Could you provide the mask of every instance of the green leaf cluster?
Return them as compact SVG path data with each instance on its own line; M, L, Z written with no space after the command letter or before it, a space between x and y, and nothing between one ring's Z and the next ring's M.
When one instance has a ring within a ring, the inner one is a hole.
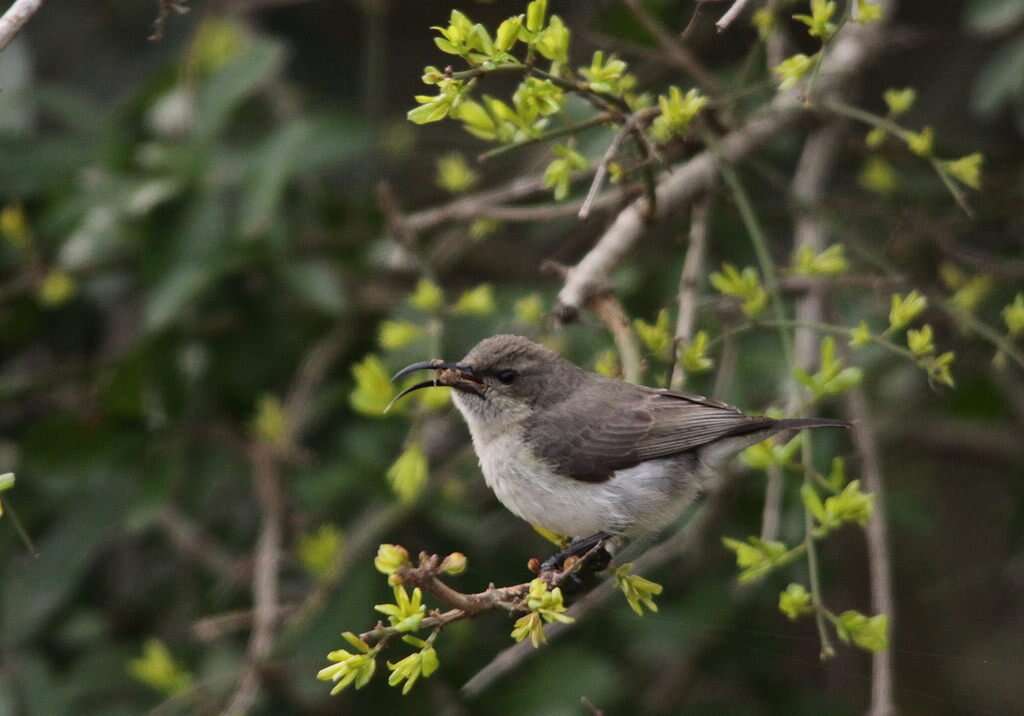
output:
M335 696L353 683L357 690L367 685L374 675L376 668L376 656L380 649L380 645L371 648L367 643L352 632L346 632L341 635L355 649L355 653L342 649L332 651L327 654L328 661L335 662L317 672L317 679L324 681L330 681L335 683L330 693Z
M761 314L767 305L768 295L761 282L758 272L752 267L745 267L741 272L733 265L729 263L724 263L721 272L713 272L709 278L713 287L724 295L733 297L741 301L741 309L747 317L754 318Z
M858 480L851 480L841 491L822 500L811 483L805 482L801 488L801 500L821 530L821 536L851 522L865 527L873 512L874 495L862 492Z
M816 373L810 374L799 368L795 368L793 372L794 377L818 399L828 396L840 394L860 384L863 377L863 371L857 366L844 366L841 359L837 357L834 337L828 336L822 339L820 346L820 367Z
M661 594L663 590L662 585L638 575L632 574L633 563L625 563L618 567L614 573L617 588L622 591L631 609L639 616L643 616L645 607L648 611L657 613L658 609L653 597Z
M530 609L530 613L518 619L515 623L511 635L514 640L519 642L529 637L534 648L538 648L546 639L542 624L551 622L572 623L573 618L564 613L568 610L563 603L563 597L560 587L550 589L544 579L536 578L530 584L530 588L526 600L526 605Z
M574 173L587 169L589 163L585 157L574 149L566 145L556 145L552 150L557 157L548 164L543 176L543 183L545 187L553 189L554 198L559 201L565 199L568 195Z
M735 554L737 565L741 570L738 578L741 583L747 583L756 581L762 578L774 569L789 563L797 556L796 550L789 549L783 542L772 540L763 540L754 536L748 536L746 543L726 536L722 540L725 547Z
M420 624L426 614L426 607L422 601L422 593L419 587L414 588L411 597L403 585L393 585L393 592L395 599L395 603L385 603L374 605L375 610L387 616L392 627L401 632L414 632L420 628Z
M408 694L420 677L427 678L435 672L440 664L437 653L432 644L432 640L424 640L408 635L403 637L403 641L413 646L418 647L419 651L410 654L396 663L387 662L387 666L391 671L388 681L389 686L397 686L403 683L402 695Z
M695 88L688 90L684 96L680 88L671 86L667 95L659 95L658 102L660 113L653 122L651 128L652 136L658 141L663 143L668 141L672 138L684 136L688 131L693 120L697 117L707 104L708 98Z

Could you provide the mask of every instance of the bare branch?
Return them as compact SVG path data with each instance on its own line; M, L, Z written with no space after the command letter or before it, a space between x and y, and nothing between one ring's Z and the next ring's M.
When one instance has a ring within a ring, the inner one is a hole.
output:
M0 52L7 47L19 31L38 10L42 7L44 0L16 0L0 18Z
M631 115L613 137L597 167L593 180L582 205L577 215L580 220L588 218L592 205L601 189L608 172L609 166L627 135L632 131L636 121L636 115Z
M716 23L716 27L719 32L723 32L742 14L750 0L734 0L732 4L729 8Z

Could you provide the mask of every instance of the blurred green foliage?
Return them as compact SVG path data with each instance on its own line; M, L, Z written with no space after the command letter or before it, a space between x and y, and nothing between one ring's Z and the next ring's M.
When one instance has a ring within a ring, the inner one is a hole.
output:
M622 370L611 338L593 320L553 333L546 315L560 284L536 271L542 259L574 260L588 248L604 224L566 219L514 225L483 217L433 226L412 250L375 199L374 182L387 176L406 214L520 176L544 178L558 197L586 192L572 173L598 162L610 136L596 128L552 157L542 149L478 165L470 159L491 141L523 141L551 128L555 109L581 114L574 101L542 81L517 94L508 83L463 101L451 125L407 129L405 114L425 64L445 60L427 28L443 24L448 42L500 59L515 28L500 23L525 3L463 4L495 33L485 41L451 15L451 3L424 3L311 3L216 15L210 6L168 19L164 41L146 45L154 7L137 3L39 13L0 61L0 473L17 472L17 486L0 494L0 715L218 713L247 663L254 562L264 511L257 488L254 446L271 453L281 485L280 620L256 713L438 713L457 701L457 688L510 642L511 621L497 614L445 630L441 669L431 642L411 643L388 674L403 689L418 680L424 697L406 699L371 674L362 644L331 654L335 673L367 688L333 699L314 676L344 629L370 626L369 606L394 598L372 565L378 543L469 555L466 590L524 580L526 559L551 552L550 545L502 509L485 487L443 390L426 390L382 415L395 393L390 372L414 359L456 358L482 336L509 330L544 338L581 364L613 375ZM924 296L852 283L836 292L834 310L850 333L820 346L826 365L802 378L821 396L860 365L882 438L897 589L894 647L899 700L908 713L1019 713L1020 560L1024 550L1024 494L1019 481L1019 371L968 321L972 316L1018 347L1024 332L1019 206L1024 192L1024 16L1015 0L973 0L937 10L934 2L901 2L900 23L924 30L916 46L893 49L865 79L863 104L906 127L914 152L948 157L939 170L979 192L973 223L958 213L926 164L877 133L869 152L855 132L821 211L837 239L832 249L792 256L793 275L898 273L967 316L961 320ZM770 574L742 604L728 597L739 558L747 569L783 561L800 533L799 505L808 501L821 529L864 518L871 502L834 462L812 496L787 479L782 542L733 541L731 556L716 538L756 532L765 490L760 471L743 480L697 571L664 569L657 613L638 620L620 598L464 708L473 713L580 714L583 695L607 713L855 714L864 711L867 658L850 650L838 666L818 667L813 620L787 621L806 612L802 567ZM716 367L738 353L735 376L719 395L752 411L770 406L789 377L772 327L717 337L766 308L763 282L757 260L733 202L722 196L713 213L709 277L702 278L701 332L679 352L692 390L711 392ZM518 30L546 60L578 66L638 107L648 87L668 109L661 139L681 137L700 108L672 67L642 59L658 48L621 4L552 2L546 25L527 13ZM658 317L635 325L653 376L666 367L686 222L676 216L655 227L613 280L630 316ZM750 102L813 73L819 42L805 43L772 76L756 37L773 25L796 37L806 26L759 13L759 22L697 39L696 49L727 87L754 86ZM884 647L887 622L867 615L866 566L857 530L838 530L822 550L826 590L839 636L869 649ZM794 166L799 149L794 132L740 168L780 266L789 254L791 225L777 168ZM746 465L789 470L801 442L748 450ZM694 3L663 0L645 5L673 30L687 25ZM621 574L630 607L639 611L656 590L635 574ZM447 115L461 87L439 86L419 110ZM823 435L813 447L822 465L850 445ZM559 618L561 598L537 594L537 621ZM307 395L299 378L325 356L328 364ZM957 392L933 392L926 382L951 383L954 349ZM828 33L821 3L810 22ZM31 536L34 552L17 536L15 520ZM623 48L605 47L600 34L617 36Z

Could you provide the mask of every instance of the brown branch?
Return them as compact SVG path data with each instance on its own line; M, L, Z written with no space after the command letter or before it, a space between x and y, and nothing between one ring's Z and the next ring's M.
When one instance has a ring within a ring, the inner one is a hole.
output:
M518 178L502 186L463 196L443 205L410 213L404 217L405 226L410 232L418 233L450 222L476 218L487 208L525 199L546 190L541 176Z
M544 222L578 215L583 204L583 200L560 203L536 204L521 206L504 206L482 207L477 216L507 222ZM610 209L621 202L623 196L636 196L641 190L636 186L606 191L591 202L590 211L601 211Z
M674 390L682 389L685 382L685 371L677 358L678 349L691 341L696 321L699 281L704 272L704 265L707 248L711 193L694 205L691 214L691 221L688 246L680 276L678 295L678 311L670 372L669 387Z
M500 609L513 614L529 612L525 599L530 590L531 581L499 588L492 584L481 593L463 593L452 588L440 578L443 560L440 556L423 552L419 556L418 566L406 565L395 573L402 585L421 589L451 608L445 611L435 610L422 620L420 624L422 629L440 629L453 622L474 617L486 612ZM571 576L589 570L594 556L603 548L599 543L582 557L574 560L567 560L563 569L540 572L539 577L545 580L551 588L559 587ZM379 623L373 628L360 634L360 638L372 644L388 640L403 633L396 629Z
M6 48L20 30L37 11L42 7L44 0L16 0L0 18L0 51Z

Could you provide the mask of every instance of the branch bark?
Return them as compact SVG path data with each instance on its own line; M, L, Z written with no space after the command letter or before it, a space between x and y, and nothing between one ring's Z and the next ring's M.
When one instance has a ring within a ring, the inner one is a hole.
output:
M742 14L750 0L735 0L729 8L716 23L716 27L719 32L723 32Z
M42 7L44 0L16 0L0 18L0 52L11 43L15 36L34 14Z

